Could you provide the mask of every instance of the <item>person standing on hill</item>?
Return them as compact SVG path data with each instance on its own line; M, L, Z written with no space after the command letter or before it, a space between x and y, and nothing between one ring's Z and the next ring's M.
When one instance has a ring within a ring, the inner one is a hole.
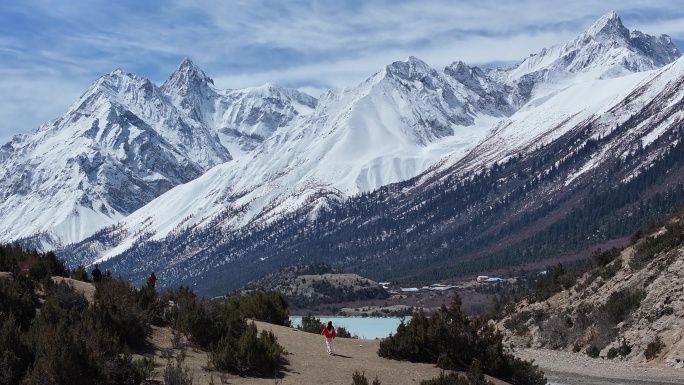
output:
M321 335L324 335L326 339L326 346L328 354L331 355L333 354L332 346L332 342L335 338L336 336L336 332L334 327L332 321L329 321L327 325L323 329Z
M98 264L95 264L93 269L91 273L93 278L94 283L98 283L102 281L102 274L100 269L99 268Z
M148 276L147 281L148 288L153 289L154 289L156 284L157 278L154 272L153 272Z

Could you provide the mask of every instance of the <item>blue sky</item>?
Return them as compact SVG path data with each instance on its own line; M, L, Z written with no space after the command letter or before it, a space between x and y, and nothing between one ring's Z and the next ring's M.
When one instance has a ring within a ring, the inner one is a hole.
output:
M242 88L272 82L307 92L315 96L332 87L352 86L362 81L389 63L414 55L438 70L456 60L462 60L470 65L487 66L516 62L544 47L568 41L587 29L601 16L612 9L619 14L627 28L654 35L669 34L680 49L684 50L684 7L672 0L590 0L480 1L440 0L405 1L401 0L292 0L230 0L222 1L200 0L87 0L10 0L0 2L0 145L9 141L14 134L24 133L49 120L61 116L98 77L119 68L161 84L177 67L184 57L190 57L221 88Z

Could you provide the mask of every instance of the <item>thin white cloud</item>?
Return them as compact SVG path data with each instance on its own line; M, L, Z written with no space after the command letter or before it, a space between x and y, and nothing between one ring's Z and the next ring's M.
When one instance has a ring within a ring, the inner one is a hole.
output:
M86 2L26 0L0 3L0 123L0 143L62 114L96 78L116 68L121 68L159 83L163 82L186 56L192 58L222 88L240 88L274 82L318 95L328 87L354 86L391 62L415 55L438 70L458 59L475 66L493 62L515 62L547 46L563 43L585 30L606 11L614 10L621 15L627 27L656 35L667 33L676 40L684 41L684 10L672 0L606 0L599 2L592 0L523 0L437 1L386 0L351 2L304 0L277 1L273 0L171 0L156 2L91 0Z

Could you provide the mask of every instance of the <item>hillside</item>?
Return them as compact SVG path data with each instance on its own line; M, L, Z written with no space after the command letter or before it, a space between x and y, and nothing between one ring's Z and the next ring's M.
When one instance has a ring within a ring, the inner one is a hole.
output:
M308 265L297 265L287 267L251 282L240 289L242 293L258 290L281 293L287 300L293 314L305 313L324 314L336 313L332 310L332 305L337 309L348 304L376 300L387 300L390 296L389 292L376 282L355 274L345 274L333 269L328 265L321 262Z
M649 231L639 232L633 239L634 244L622 250L597 251L593 254L595 267L589 270L573 268L556 269L535 294L530 295L507 314L498 324L506 332L508 342L516 346L552 349L651 366L667 366L683 369L684 364L684 300L681 294L684 277L684 212L681 207L674 214L654 224Z

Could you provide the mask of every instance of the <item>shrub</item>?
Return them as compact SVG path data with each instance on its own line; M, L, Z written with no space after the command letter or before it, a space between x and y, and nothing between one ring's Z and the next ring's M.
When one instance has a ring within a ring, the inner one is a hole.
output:
M365 376L365 372L359 373L357 369L352 376L352 385L369 385L367 378Z
M139 383L148 378L153 371L154 371L155 365L154 359L149 357L142 357L133 361L133 368L135 375L136 380L135 383Z
M74 271L72 271L70 275L72 279L73 279L85 282L91 282L90 278L88 273L83 265L79 265Z
M14 275L12 279L0 279L0 317L12 314L17 324L23 331L27 330L36 313L36 308L38 304L38 299L35 293L36 286L34 282L22 276Z
M167 358L167 363L163 375L165 385L192 385L193 381L189 368L187 366L183 367L183 365L186 355L183 349L176 357L173 361L171 357Z
M62 268L57 257L49 253L43 256L33 252L24 252L17 248L0 248L0 263L17 263L17 269L28 266L29 275L14 275L12 279L0 279L0 384L22 384L26 385L43 384L140 384L148 372L143 369L150 365L134 364L129 353L129 348L118 337L118 331L91 308L82 294L76 292L65 283L54 284L47 278ZM36 293L38 279L44 281L45 298L39 313L35 311L38 304Z
M155 326L164 326L169 322L168 315L166 311L168 300L164 300L158 296L156 290L147 286L145 286L136 291L136 303L146 315L147 319Z
M621 251L615 247L614 247L609 250L603 251L599 248L593 252L591 256L598 266L604 266L608 264L614 260L620 255Z
M643 290L621 290L623 291L614 292L610 295L604 306L604 309L607 314L610 321L615 325L626 319L633 310L639 307L641 301L645 298L646 294Z
M87 300L83 294L76 291L65 282L59 282L59 283L51 285L47 288L47 294L56 301L60 307L68 311L75 311L79 312L84 311L88 308L89 304Z
M33 354L26 342L24 336L15 320L14 316L11 313L8 318L0 319L0 370L0 384L18 384L23 377L33 359Z
M96 286L93 307L96 321L109 330L125 345L139 347L143 345L150 331L150 318L147 312L139 306L137 299L137 292L128 282L121 280L105 280Z
M412 319L406 324L402 321L397 329L397 333L383 340L377 353L382 357L416 362L437 363L442 369L462 370L470 367L471 363L477 360L482 363L482 371L508 382L535 385L547 382L542 373L530 363L516 358L510 354L504 352L501 335L490 325L475 325L462 313L460 299L456 294L450 307L443 306L431 316L427 317L421 312L416 313Z
M515 333L519 335L525 335L529 330L527 322L531 317L531 313L528 311L520 311L522 312L515 313L508 319L504 323L504 327L509 330L511 330Z
M647 346L644 352L644 355L647 360L652 360L650 359L655 358L662 349L664 346L661 339L657 334L654 339Z
M617 347L617 352L621 357L625 357L631 353L632 349L630 345L628 345L626 339L622 338L622 342L618 348Z
M209 355L210 361L216 369L226 371L248 373L266 376L276 374L282 363L282 356L284 349L278 344L277 339L272 332L263 331L258 335L255 323L250 323L237 340L227 335L223 337Z
M282 325L282 315L287 313L287 304L280 301L283 296L258 294L232 298L226 302L211 301L206 299L199 299L189 289L182 287L167 295L176 303L176 310L172 312L171 321L177 330L187 334L192 342L209 351L209 361L218 370L263 376L275 374L282 367L284 349L278 343L274 333L263 331L259 334L254 323L246 324L246 313L258 319L276 320Z
M84 311L62 308L56 299L49 297L29 332L31 343L35 350L35 359L22 384L45 384L46 379L55 384L105 384L136 383L136 375L130 355L122 354L124 350L115 336L95 320L95 315L90 308Z
M674 310L673 307L669 306L665 306L662 310L660 314L662 316L670 315L674 314Z
M359 373L358 371L354 371L356 372L352 375L352 381L353 379L352 385L368 385L368 380L365 376L365 372ZM381 385L381 383L377 376L376 376L372 383L372 385Z
M553 349L560 349L565 347L568 343L569 328L566 321L554 315L543 326L541 333L544 343L551 347Z
M288 304L285 298L281 293L275 292L266 294L258 290L250 295L231 298L230 304L235 311L239 311L242 317L249 318L278 325L286 326L290 326Z
M599 357L600 353L600 349L596 346L592 344L586 349L585 353L590 357L595 358Z
M298 325L297 328L299 330L310 333L320 333L325 326L321 320L312 316L310 312L307 316L303 316L301 321L301 325Z

